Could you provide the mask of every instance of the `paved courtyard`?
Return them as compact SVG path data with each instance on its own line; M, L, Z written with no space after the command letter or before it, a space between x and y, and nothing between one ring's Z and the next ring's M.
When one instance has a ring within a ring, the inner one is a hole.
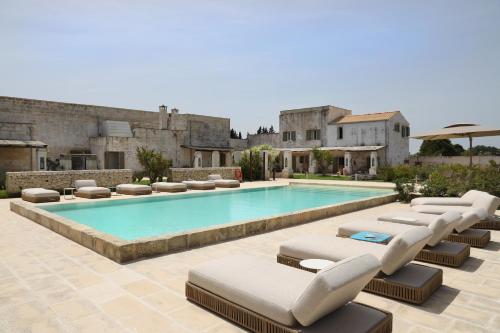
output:
M305 224L260 235L121 265L105 258L29 220L10 212L9 207L10 199L0 200L0 332L225 332L242 332L238 327L186 301L184 297L184 286L189 268L204 261L229 255L242 253L263 256L274 262L278 246L283 241L298 235L317 233L336 235L337 225L358 218L369 218L394 210L409 209L408 205L394 203ZM461 268L444 268L444 284L423 306L414 306L362 292L356 300L393 312L394 318L394 332L500 332L500 231L492 231L492 242L484 249L471 248L471 256Z

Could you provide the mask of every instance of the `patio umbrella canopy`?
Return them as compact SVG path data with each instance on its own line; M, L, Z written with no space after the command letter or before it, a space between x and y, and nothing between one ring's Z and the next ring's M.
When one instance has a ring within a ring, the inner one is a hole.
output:
M472 167L472 138L477 137L496 136L500 135L500 129L489 128L474 124L454 124L433 132L412 136L412 138L424 140L437 140L457 138L469 138L469 166Z

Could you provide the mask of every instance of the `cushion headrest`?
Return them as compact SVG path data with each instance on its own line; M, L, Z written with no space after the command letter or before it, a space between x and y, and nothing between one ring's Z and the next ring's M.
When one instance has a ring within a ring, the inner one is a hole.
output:
M380 262L376 257L370 254L364 254L358 256L347 258L331 265L318 272L306 288L297 299L292 307L291 312L300 324L304 326L309 326L324 316L334 311L354 299L357 295L380 270Z
M74 185L75 183L75 188L78 189L82 187L96 187L97 185L95 180L75 180Z
M381 267L382 272L388 275L392 274L399 269L414 259L415 257L431 238L433 234L429 228L424 226L417 226L399 234L389 242L385 253L381 259L382 269Z

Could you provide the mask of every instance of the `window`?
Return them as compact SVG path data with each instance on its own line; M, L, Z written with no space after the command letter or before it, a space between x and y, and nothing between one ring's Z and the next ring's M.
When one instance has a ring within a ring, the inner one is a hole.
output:
M287 131L283 132L282 140L285 142L288 141L296 141L296 132L294 131Z
M45 170L45 157L40 157L39 160L39 169L41 170Z
M338 127L337 132L337 139L339 140L343 139L343 127Z
M407 126L402 126L401 130L402 136L403 137L409 137L410 135L410 128Z
M397 122L394 126L394 131L396 132L400 132L400 124L398 123Z
M318 129L314 129L312 130L307 130L306 133L306 139L307 141L314 140L320 140L320 130Z

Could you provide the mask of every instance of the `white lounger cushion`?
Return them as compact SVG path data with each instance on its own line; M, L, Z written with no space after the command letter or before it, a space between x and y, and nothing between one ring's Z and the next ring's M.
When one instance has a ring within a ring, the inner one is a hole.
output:
M411 201L411 206L420 206L424 205L435 206L442 206L459 207L463 213L467 208L480 208L485 210L489 215L494 215L500 204L500 198L481 191L471 190L466 193L465 195L460 198L416 198Z
M82 187L97 187L96 181L94 180L75 180L74 183L76 189L78 190Z
M257 313L287 326L295 326L298 322L305 326L311 325L317 320L343 306L354 298L380 269L380 263L376 258L370 255L364 255L348 259L332 265L315 274L278 264L265 258L242 255L238 255L210 261L197 266L191 269L188 274L189 282L210 292Z
M80 187L79 189L78 187L78 192L82 193L91 194L105 194L110 193L110 189L103 187Z
M338 227L338 236L349 237L354 234L365 231L383 233L388 234L394 237L401 233L402 233L416 227L416 225L398 223L382 221L372 220L354 220L356 221L348 222L343 224ZM440 232L442 233L435 232L431 229L433 235L429 241L428 241L427 245L432 246L438 245L440 241L447 237L453 228L447 232Z
M315 275L308 272L289 267L264 258L241 255L237 255L207 262L192 268L188 274L188 281L208 291L246 308L285 325L292 326L297 323L292 313L292 308L298 298L313 279Z
M412 207L412 209L417 212L428 214L443 214L447 212L457 212L461 214L468 214L472 213L476 215L480 220L486 219L488 217L488 213L485 209L469 207L470 206L457 206L435 205L417 205Z
M187 187L187 185L183 183L177 183L161 182L157 182L152 184L153 188L158 190L165 189L169 189L167 190L174 189L186 189Z
M411 211L404 211L396 212L384 215L378 217L378 220L411 225L421 225L429 227L435 234L441 232L444 234L448 230L440 230L440 225L444 225L449 229L450 229L448 234L452 232L454 228L458 232L462 232L470 227L474 224L480 221L481 212L476 213L477 209L470 208L468 211L462 214L460 212L452 210L448 211L443 214L435 214L423 212ZM484 209L483 212L485 214Z
M286 256L303 259L325 259L335 261L339 261L349 257L368 253L373 255L379 259L382 265L381 271L388 275L392 274L399 269L411 261L426 244L432 236L432 232L428 228L420 226L410 229L399 234L390 241L388 245L359 241L351 239L325 235L310 235L297 237L280 244L279 253Z
M182 183L186 184L189 189L196 189L198 188L207 189L215 188L215 183L212 181L196 181L193 180L189 181L183 181Z
M60 195L57 191L53 190L50 190L42 188L30 188L26 189L22 189L22 195L27 195L27 196L40 198L41 197L45 198L52 197L60 197Z
M216 186L220 184L224 185L227 184L239 185L241 183L237 180L225 179L221 179L217 180L213 180Z
M307 287L297 299L291 311L298 322L304 326L308 326L354 299L359 293L379 271L381 266L377 258L369 254L349 258L333 264L317 273Z
M118 190L126 190L130 191L139 190L146 190L150 189L150 186L141 184L120 184L115 188Z
M427 245L433 246L437 245L441 240L445 238L454 231L453 230L462 219L462 215L460 213L451 211L439 215L427 214L409 211L401 211L380 216L376 219L383 221L399 224L418 226L418 225L428 227L433 233L433 235Z

